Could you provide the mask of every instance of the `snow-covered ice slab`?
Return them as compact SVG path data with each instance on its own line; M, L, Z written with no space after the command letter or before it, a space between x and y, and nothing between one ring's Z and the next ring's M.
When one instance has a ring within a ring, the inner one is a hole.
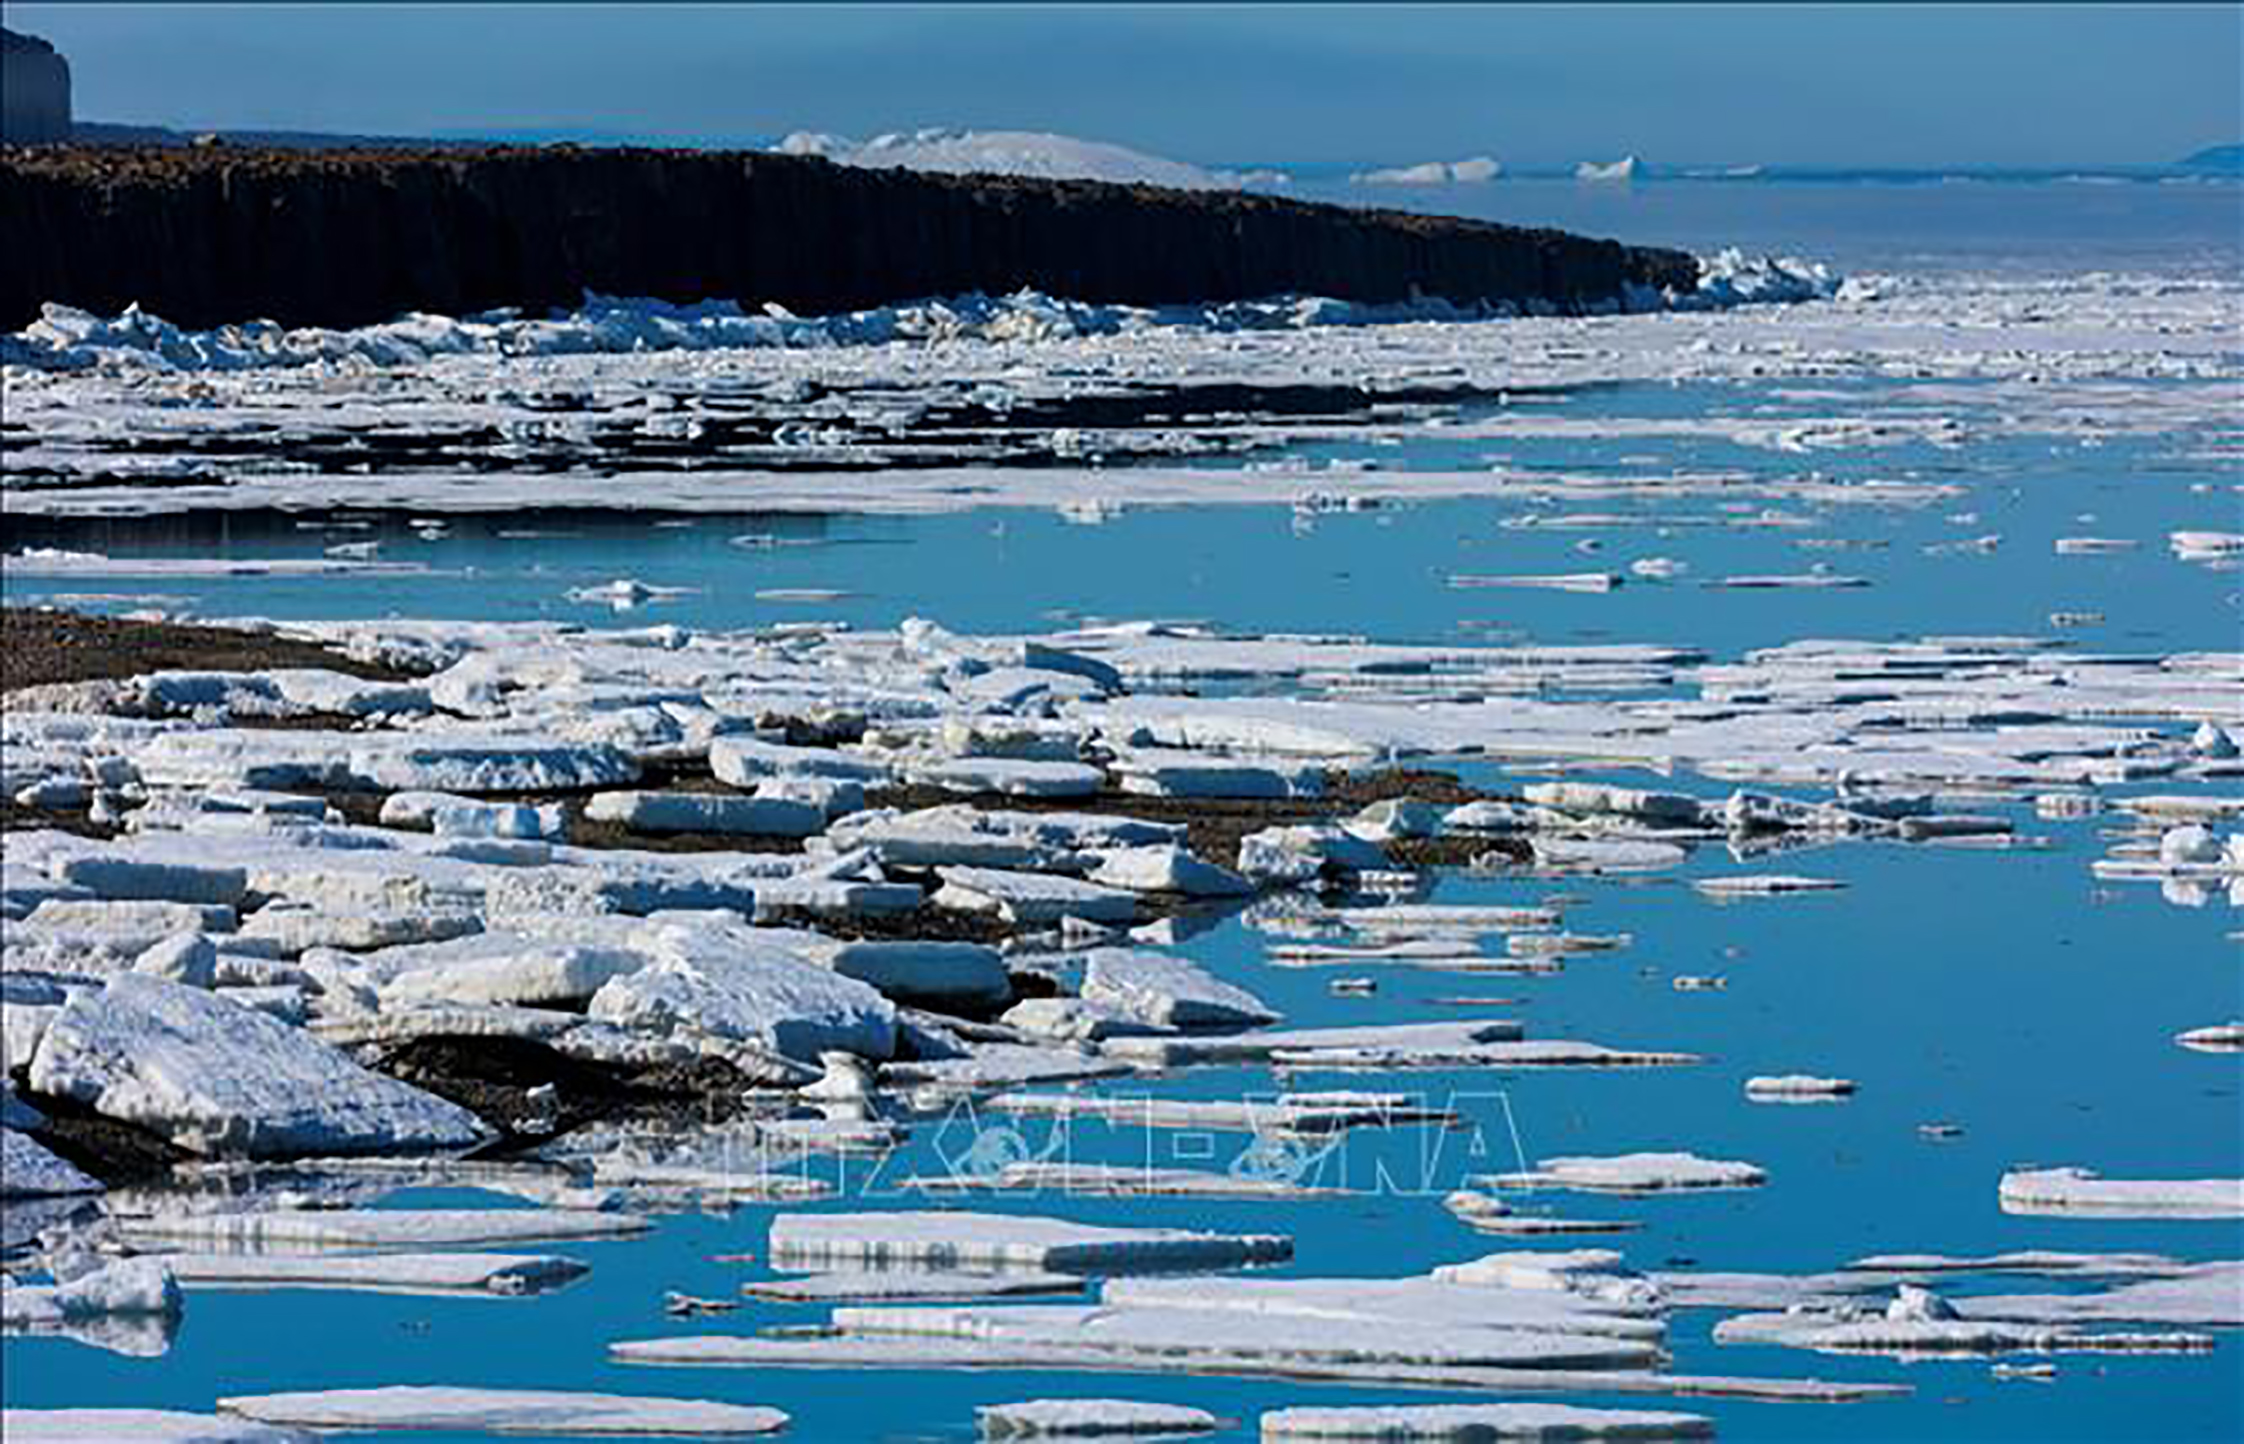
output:
M1043 1192L1112 1197L1131 1196L1242 1199L1299 1199L1342 1196L1345 1191L1250 1174L1129 1165L1035 1161L1012 1162L991 1173L915 1176L904 1181L910 1186L935 1192Z
M743 1294L779 1302L817 1303L943 1302L1007 1297L1081 1293L1087 1283L1083 1275L1033 1272L977 1273L942 1270L897 1270L823 1273L796 1278L751 1281L742 1285Z
M2216 1343L2208 1334L2179 1332L2149 1333L2104 1332L1953 1317L1909 1317L1867 1308L1844 1308L1828 1311L1805 1307L1784 1312L1735 1315L1717 1324L1712 1335L1717 1343L1773 1344L1832 1353L1866 1353L1908 1357L2025 1352L2169 1353L2211 1351Z
M589 1267L576 1259L550 1255L448 1252L359 1255L242 1253L165 1253L157 1256L185 1288L244 1289L307 1288L415 1294L488 1294L510 1297L543 1292L583 1276Z
M1841 890L1847 885L1841 880L1794 875L1766 874L1762 875L1727 875L1695 879L1692 885L1701 892L1716 898L1766 896Z
M1267 1061L1280 1052L1312 1052L1330 1050L1379 1049L1394 1055L1422 1052L1448 1055L1482 1044L1519 1040L1522 1029L1515 1019L1478 1019L1307 1029L1273 1030L1194 1038L1124 1037L1107 1040L1101 1048L1109 1056L1164 1067L1205 1063Z
M1215 1268L1280 1261L1292 1256L1292 1239L1282 1235L1236 1235L1157 1228L1110 1228L1039 1216L950 1212L895 1212L863 1214L781 1214L772 1221L769 1250L775 1267L818 1268L837 1263L889 1266L912 1264L935 1268L981 1267L1076 1273Z
M1100 948L1088 954L1081 992L1082 998L1156 1027L1187 1029L1245 1028L1276 1021L1280 1014L1245 989L1221 981L1193 963L1166 954L1119 948Z
M1351 1440L1398 1444L1402 1441L1442 1441L1446 1444L1481 1444L1494 1440L1663 1440L1713 1437L1715 1430L1712 1418L1681 1412L1595 1409L1553 1404L1508 1402L1504 1403L1317 1407L1296 1407L1265 1412L1260 1421L1261 1436L1267 1440Z
M1193 1407L1133 1400L1068 1398L1035 1400L984 1406L976 1410L980 1432L991 1438L1046 1437L1083 1437L1129 1435L1180 1435L1209 1432L1226 1426L1224 1419Z
M1101 1302L1117 1307L1217 1313L1258 1319L1285 1318L1472 1330L1499 1329L1565 1335L1591 1335L1651 1344L1662 1340L1666 1327L1656 1312L1656 1292L1642 1280L1616 1275L1597 1278L1578 1291L1554 1286L1523 1287L1454 1269L1449 1277L1344 1279L1283 1277L1191 1278L1135 1278L1110 1280L1102 1287ZM1527 1277L1524 1266L1513 1277Z
M120 1236L134 1248L192 1247L237 1252L389 1249L415 1251L458 1245L494 1245L557 1240L592 1240L625 1237L645 1232L652 1225L644 1218L628 1214L576 1209L424 1209L335 1209L269 1210L223 1214L167 1213L117 1219Z
M1681 1152L1652 1152L1622 1155L1557 1157L1542 1160L1537 1168L1527 1173L1496 1175L1493 1181L1501 1188L1558 1189L1627 1194L1706 1189L1752 1188L1766 1182L1767 1174L1755 1165L1736 1161L1708 1159Z
M0 1409L0 1435L12 1444L314 1444L316 1436L294 1428L278 1427L249 1420L166 1410L117 1408L53 1409Z
M2143 1279L2092 1292L2053 1294L1975 1295L1953 1299L1957 1311L1967 1318L2044 1324L2147 1323L2233 1327L2244 1326L2244 1263L2225 1261L2187 1267L2172 1276Z
M1780 1075L1760 1075L1748 1078L1744 1086L1747 1097L1753 1101L1782 1103L1834 1101L1850 1097L1858 1086L1850 1079L1801 1074Z
M40 1092L78 1100L107 1116L146 1127L197 1153L268 1157L470 1147L493 1133L469 1111L404 1083L372 1072L299 1029L210 993L129 972L71 998L49 1024L30 1063L30 1082Z
M1258 1315L1247 1329L1234 1311L1186 1307L1028 1304L875 1308L851 1306L834 1309L832 1322L846 1333L923 1335L1086 1348L1108 1352L1174 1356L1198 1349L1275 1362L1373 1363L1440 1367L1520 1367L1532 1369L1627 1369L1651 1367L1659 1355L1656 1343L1611 1336L1417 1320L1401 1317Z
M2186 1180L2107 1179L2088 1169L2066 1167L2015 1171L2004 1174L1997 1191L2002 1211L2009 1214L2160 1218L2219 1218L2244 1216L2244 1179L2221 1178Z
M933 898L935 905L965 911L995 913L1013 923L1035 926L1072 918L1111 924L1131 923L1138 915L1139 900L1134 892L1070 878L1041 873L954 866L938 870L943 885Z
M654 1034L689 1033L758 1044L799 1061L812 1061L825 1051L845 1051L872 1058L887 1058L895 1049L895 1007L870 985L819 967L755 930L730 924L665 923L649 927L639 945L657 960L649 967L610 979L592 998L587 1012L592 1019Z
M615 822L635 831L657 834L690 832L800 838L823 832L826 821L823 809L801 801L776 797L753 797L728 794L665 793L624 791L596 793L584 806L587 819Z
M240 1396L219 1399L220 1410L262 1422L324 1430L442 1430L563 1437L728 1437L775 1432L787 1426L789 1416L777 1409L704 1400L583 1393L438 1386L396 1386Z
M29 1134L11 1127L0 1127L0 1199L59 1197L103 1192L103 1185L53 1153Z

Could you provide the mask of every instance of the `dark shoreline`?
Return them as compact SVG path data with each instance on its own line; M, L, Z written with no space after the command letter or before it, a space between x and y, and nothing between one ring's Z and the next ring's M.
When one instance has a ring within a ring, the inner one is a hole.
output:
M367 325L416 309L460 316L499 307L574 306L584 293L779 304L801 314L831 314L930 296L1038 290L1082 301L1152 304L1246 300L1291 293L1382 303L1422 297L1581 311L1619 302L1630 287L1689 289L1698 263L1684 252L1468 220L1337 206L1233 191L1175 191L1140 185L864 169L783 154L515 146L307 151L259 147L63 146L0 148L0 209L9 216L9 264L0 271L0 326L25 326L49 300L109 313L131 304L195 329L265 317L293 325Z

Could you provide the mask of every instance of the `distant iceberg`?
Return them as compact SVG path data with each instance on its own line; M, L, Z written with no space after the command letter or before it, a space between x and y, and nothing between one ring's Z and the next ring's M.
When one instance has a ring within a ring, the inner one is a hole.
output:
M1637 156L1631 155L1610 163L1581 162L1576 168L1575 175L1578 180L1596 182L1629 182L1638 178L1642 164Z
M1482 183L1496 178L1501 172L1501 164L1491 157L1481 156L1453 162L1431 161L1409 166L1374 170L1354 174L1349 178L1354 184L1375 185L1437 185L1463 183Z
M884 134L862 142L843 136L805 131L788 135L774 148L784 154L820 156L845 165L957 174L979 173L1146 184L1186 190L1216 190L1288 183L1285 175L1276 171L1223 172L1149 155L1115 144L1040 132L925 129L913 132Z

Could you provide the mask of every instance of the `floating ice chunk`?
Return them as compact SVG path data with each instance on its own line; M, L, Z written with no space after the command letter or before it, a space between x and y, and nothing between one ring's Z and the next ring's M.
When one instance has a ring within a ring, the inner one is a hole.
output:
M1001 1112L1068 1119L1098 1118L1119 1126L1164 1127L1274 1134L1324 1135L1358 1127L1387 1127L1414 1124L1453 1125L1459 1120L1453 1111L1424 1103L1407 1094L1342 1092L1290 1093L1268 1098L1216 1100L1080 1093L1017 1092L1001 1094L986 1105Z
M1045 1192L1099 1196L1188 1197L1218 1199L1296 1199L1337 1196L1345 1191L1248 1172L1224 1172L1143 1166L1025 1160L1006 1164L993 1171L915 1177L906 1181L912 1186L931 1191Z
M510 933L485 933L450 941L382 950L367 957L365 966L391 974L379 988L384 1002L409 1005L440 1003L547 1007L586 1003L612 979L637 971L648 963L645 955L627 950L541 940Z
M1029 797L1078 798L1095 796L1104 787L1105 775L1099 768L1073 761L1046 761L993 757L968 757L912 769L913 781L956 792L987 792Z
M1733 875L1694 879L1692 885L1701 892L1716 898L1783 895L1796 893L1840 890L1846 887L1846 883L1840 880L1781 874Z
M1517 588L1555 590L1582 593L1605 593L1621 587L1625 580L1621 575L1603 572L1531 575L1481 575L1453 574L1447 580L1451 588Z
M25 1132L14 1126L0 1126L0 1199L58 1197L103 1192L103 1185L56 1155ZM15 1106L12 1093L7 1096L10 1104Z
M903 1085L921 1085L939 1093L1010 1087L1025 1084L1083 1080L1133 1071L1130 1063L1078 1049L1007 1044L976 1044L966 1057L928 1059L884 1065L882 1082Z
M1239 845L1239 871L1255 881L1282 884L1306 883L1322 877L1385 869L1390 865L1385 853L1375 844L1330 824L1302 824L1272 827L1244 836Z
M218 1401L222 1411L266 1423L351 1432L391 1429L539 1435L547 1437L690 1436L733 1437L774 1432L787 1426L789 1416L777 1409L693 1399L624 1396L574 1392L394 1385L385 1387L228 1397Z
M1655 1440L1713 1437L1715 1421L1705 1416L1666 1411L1595 1409L1553 1404L1510 1402L1502 1403L1319 1407L1295 1407L1269 1411L1261 1416L1261 1436L1267 1440L1319 1439L1380 1441L1385 1444L1403 1441L1451 1441L1455 1444L1477 1444L1504 1439L1543 1440L1582 1439Z
M1528 1174L1497 1175L1495 1182L1505 1188L1554 1188L1628 1194L1682 1190L1756 1187L1766 1182L1767 1174L1757 1166L1741 1162L1709 1159L1681 1152L1652 1152L1602 1157L1585 1156L1548 1158Z
M217 984L218 950L207 936L198 931L181 933L149 947L134 960L133 970L187 986L207 989Z
M158 1259L134 1258L109 1262L51 1285L24 1284L0 1274L0 1324L9 1329L46 1329L80 1321L115 1316L155 1316L176 1318L184 1308L180 1291L171 1271Z
M158 1256L185 1288L253 1289L290 1288L335 1289L412 1294L483 1293L517 1297L558 1287L587 1273L588 1265L560 1256L461 1252L352 1255L294 1255L263 1253L166 1253Z
M800 837L812 836L824 830L827 815L821 806L775 797L746 797L730 794L614 792L595 794L585 805L586 818L616 822L633 830L655 834L689 832Z
M1135 921L1139 905L1136 893L1080 880L1038 873L955 866L938 869L943 886L932 898L936 905L963 911L995 913L1012 922L1030 926L1053 923L1067 917L1114 925Z
M163 1410L119 1408L60 1409L51 1410L8 1408L0 1411L0 1434L13 1444L119 1444L119 1440L142 1444L314 1444L314 1434L240 1419Z
M2182 1047L2205 1052L2231 1052L2244 1051L2244 1021L2233 1021L2228 1023L2187 1030L2176 1035L2175 1042Z
M240 938L269 942L282 957L294 958L317 948L352 950L382 949L468 938L482 929L482 920L467 908L433 908L328 910L320 907L273 903L253 914L241 929Z
M1656 1361L1655 1341L1581 1332L1573 1333L1391 1315L1259 1313L1245 1330L1235 1309L1198 1307L1187 1297L1171 1303L1121 1305L1011 1304L893 1308L837 1307L832 1321L847 1333L924 1335L978 1339L1000 1346L1013 1343L1090 1348L1118 1355L1176 1356L1194 1349L1220 1350L1234 1358L1288 1365L1313 1362L1390 1364L1437 1367L1522 1367L1536 1369L1640 1369Z
M1225 1421L1203 1410L1185 1406L1129 1400L1068 1398L1035 1400L978 1407L976 1420L983 1435L990 1438L1043 1437L1080 1437L1126 1435L1179 1435L1208 1432L1225 1427Z
M399 791L385 798L378 817L384 827L425 827L438 836L511 838L533 840L556 839L564 835L565 821L560 807L484 801L437 792Z
M1745 1090L1749 1098L1758 1101L1800 1101L1837 1099L1852 1095L1857 1089L1856 1083L1849 1079L1800 1074L1754 1076L1746 1079Z
M1159 1033L1169 1031L1123 1010L1075 997L1042 997L1025 999L1006 1011L999 1020L1006 1026L1041 1037L1080 1042L1092 1042L1121 1036Z
M155 900L233 908L241 905L248 890L247 870L239 867L209 867L167 862L148 861L98 852L64 859L55 870L56 880L103 898Z
M2221 843L2209 829L2197 824L2188 824L2167 830L2161 837L2159 845L2159 860L2166 865L2221 862L2223 854Z
M2049 1324L2136 1322L2234 1327L2244 1323L2244 1264L2228 1261L2181 1267L2172 1277L2153 1278L2099 1291L2033 1295L1975 1295L1955 1301L1959 1310L1970 1318Z
M1084 1276L1074 1274L1017 1272L991 1274L920 1270L827 1273L792 1279L754 1280L742 1285L743 1294L779 1302L808 1303L951 1301L1010 1296L1081 1293L1085 1286Z
M38 1091L79 1101L110 1117L152 1129L197 1153L272 1156L464 1147L486 1140L491 1131L466 1110L408 1085L364 1069L334 1048L293 1027L212 994L129 972L115 977L102 989L76 993L48 1026L30 1063L30 1081Z
M775 1267L820 1268L839 1262L884 1266L959 1267L1029 1269L1047 1273L1103 1273L1152 1270L1225 1268L1243 1264L1282 1261L1292 1255L1292 1239L1281 1235L1237 1235L1154 1228L1109 1228L1038 1216L949 1212L887 1212L868 1214L781 1214L771 1222L770 1255Z
M1444 1057L1480 1046L1520 1039L1521 1025L1512 1019L1473 1019L1310 1029L1272 1030L1187 1038L1157 1037L1121 1037L1102 1045L1106 1056L1165 1067L1206 1063L1267 1061L1279 1053L1310 1053L1377 1050L1389 1058L1406 1058L1415 1052Z
M26 921L27 930L51 930L138 938L153 934L161 940L182 932L209 931L229 934L238 926L234 907L218 904L194 904L166 901L94 899L50 899L39 904Z
M2160 1218L2203 1218L2244 1216L2244 1179L2221 1178L2192 1180L2107 1179L2090 1170L2074 1167L2015 1170L2003 1175L1997 1192L2002 1211L2009 1214Z
M1780 1313L1738 1315L1716 1324L1712 1337L1719 1343L1775 1344L1838 1353L1871 1353L1910 1357L2026 1351L2139 1352L2204 1352L2216 1346L2210 1335L2186 1333L2146 1334L2104 1333L1976 1320L1899 1317L1847 1308L1824 1310L1804 1308Z
M1585 161L1578 164L1575 170L1575 179L1594 182L1630 182L1637 177L1642 163L1636 156L1630 155L1616 161L1604 163Z
M2244 555L2244 533L2230 533L2210 531L2178 530L2169 534L2171 547L2180 559L2192 561L2221 560Z
M1317 791L1315 775L1303 769L1262 765L1182 751L1141 748L1123 755L1113 764L1120 790L1134 794L1175 797L1262 799L1276 800Z
M1281 1015L1246 990L1221 981L1190 962L1160 953L1110 948L1091 951L1086 964L1081 992L1082 997L1159 1027L1187 1029L1235 1029L1274 1022Z
M1193 897L1230 897L1252 894L1253 886L1238 874L1199 859L1176 844L1159 844L1145 847L1119 849L1102 854L1099 865L1089 875L1090 882L1137 892L1175 893Z
M218 1214L163 1213L117 1220L120 1237L135 1247L157 1248L190 1245L209 1250L246 1253L381 1249L419 1250L460 1245L498 1245L550 1240L590 1240L623 1237L647 1231L648 1220L628 1214L575 1209L473 1209L469 1210L345 1209L265 1210Z
M1540 867L1565 871L1602 872L1658 870L1678 865L1688 859L1688 850L1676 844L1645 839L1610 839L1537 836L1530 840L1535 863Z
M738 926L663 924L649 928L642 948L656 959L654 965L610 979L592 996L587 1013L593 1019L657 1035L688 1033L759 1043L787 1057L806 1062L831 1049L877 1058L890 1057L895 1047L895 1008L868 984L827 971L784 948L758 938L754 930Z

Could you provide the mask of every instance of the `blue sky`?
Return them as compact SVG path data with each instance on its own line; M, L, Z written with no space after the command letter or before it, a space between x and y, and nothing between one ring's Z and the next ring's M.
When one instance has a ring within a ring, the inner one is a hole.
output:
M1061 6L139 5L21 3L2 6L8 25L52 38L72 60L81 117L205 128L295 128L407 134L551 129L711 138L814 129L857 135L935 125L1050 130L1105 139L1192 161L1392 162L1487 153L1519 165L1638 153L1652 160L1854 165L2054 165L2161 161L2244 134L2244 7L2056 6Z

